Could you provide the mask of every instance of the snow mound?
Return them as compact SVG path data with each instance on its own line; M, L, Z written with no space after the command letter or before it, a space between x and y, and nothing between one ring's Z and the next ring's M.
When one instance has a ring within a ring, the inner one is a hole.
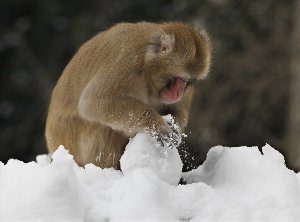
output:
M131 221L189 221L193 222L214 221L300 221L300 175L286 168L283 156L278 152L268 145L264 146L262 155L257 147L246 147L230 148L218 146L211 149L204 164L197 169L182 175L188 184L184 185L175 185L181 166L174 148L166 157L163 151L157 151L158 147L151 147L152 142L146 134L140 134L129 143L121 162L124 174L120 171L112 169L102 169L90 164L82 168L75 163L72 156L61 146L52 156L52 162L47 155L37 156L37 162L25 163L12 159L6 165L0 162L0 222L29 221L55 221L116 222Z

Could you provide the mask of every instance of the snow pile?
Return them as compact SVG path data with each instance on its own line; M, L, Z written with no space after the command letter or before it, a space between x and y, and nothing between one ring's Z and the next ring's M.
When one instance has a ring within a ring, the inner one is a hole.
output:
M263 147L263 154L255 147L249 147L229 148L218 146L211 149L204 164L197 169L182 175L188 183L187 185L175 185L179 179L182 165L176 149L162 150L155 146L149 136L145 134L138 134L128 145L121 161L124 174L120 171L112 169L101 169L91 164L87 165L83 168L77 166L72 157L62 146L52 156L52 162L46 155L38 156L37 162L24 163L17 160L11 160L5 165L0 163L0 222L29 221L73 221L97 222L150 221L240 221L300 221L300 175L286 168L282 155L268 145Z

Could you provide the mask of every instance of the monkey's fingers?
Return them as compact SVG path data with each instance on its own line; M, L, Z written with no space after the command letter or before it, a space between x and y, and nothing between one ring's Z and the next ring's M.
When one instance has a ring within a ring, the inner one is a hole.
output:
M164 143L162 139L163 138L157 137L155 137L155 139L159 146L160 146L164 147Z
M164 147L172 149L173 148L177 148L181 142L181 138L180 134L177 134L172 132L172 133L168 134L170 135L160 137L158 138L158 142Z
M176 131L178 132L173 132L170 138L171 140L172 146L177 148L180 144L182 139L181 136L181 132L179 131L180 132Z
M172 134L176 134L177 135L172 135L172 137L180 138L181 140L181 136L182 132L181 129L177 123L176 123L174 118L168 115L169 116L165 116L165 120L166 122L169 126L172 131Z

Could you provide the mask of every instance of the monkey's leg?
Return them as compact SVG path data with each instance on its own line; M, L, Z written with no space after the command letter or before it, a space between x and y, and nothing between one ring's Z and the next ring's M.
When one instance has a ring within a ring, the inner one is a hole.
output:
M78 116L73 116L71 117L65 116L59 112L58 113L57 115L51 115L51 118L48 118L47 121L46 130L45 134L48 148L50 154L51 154L61 145L62 145L67 149L69 150L73 156L74 154L75 160L78 153L78 131L79 133L82 128L84 128L82 120L83 119Z
M113 130L109 127L98 124L92 126L87 128L87 131L81 135L81 144L82 144L80 148L81 152L81 162L85 164L88 163L92 163L102 168L108 168L113 167L116 169L120 169L119 161L124 152L126 146L128 142L128 137L121 133Z

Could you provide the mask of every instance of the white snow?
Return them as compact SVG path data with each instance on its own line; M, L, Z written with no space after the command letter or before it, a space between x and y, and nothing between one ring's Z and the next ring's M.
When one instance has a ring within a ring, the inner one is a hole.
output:
M122 172L126 176L136 170L141 168L150 170L154 172L161 180L165 181L170 184L175 185L179 183L181 177L183 165L178 152L176 148L171 149L166 147L159 146L156 142L155 139L148 134L144 133L140 133L130 141L126 148L125 152L121 158L120 163Z
M101 169L91 164L87 164L84 168L77 166L72 157L62 146L52 155L52 162L47 155L37 156L37 162L24 163L20 161L11 159L7 164L0 163L0 222L26 221L31 222L50 221L48 222L78 221L93 222L178 221L204 222L211 221L285 221L300 221L300 175L286 168L283 156L269 145L264 146L261 153L257 147L243 147L231 148L219 146L211 148L204 163L197 169L181 175L187 180L188 185L177 185L181 172L182 164L178 157L177 149L168 149L156 146L151 138L145 134L138 134L128 145L121 161L123 172L112 169Z

